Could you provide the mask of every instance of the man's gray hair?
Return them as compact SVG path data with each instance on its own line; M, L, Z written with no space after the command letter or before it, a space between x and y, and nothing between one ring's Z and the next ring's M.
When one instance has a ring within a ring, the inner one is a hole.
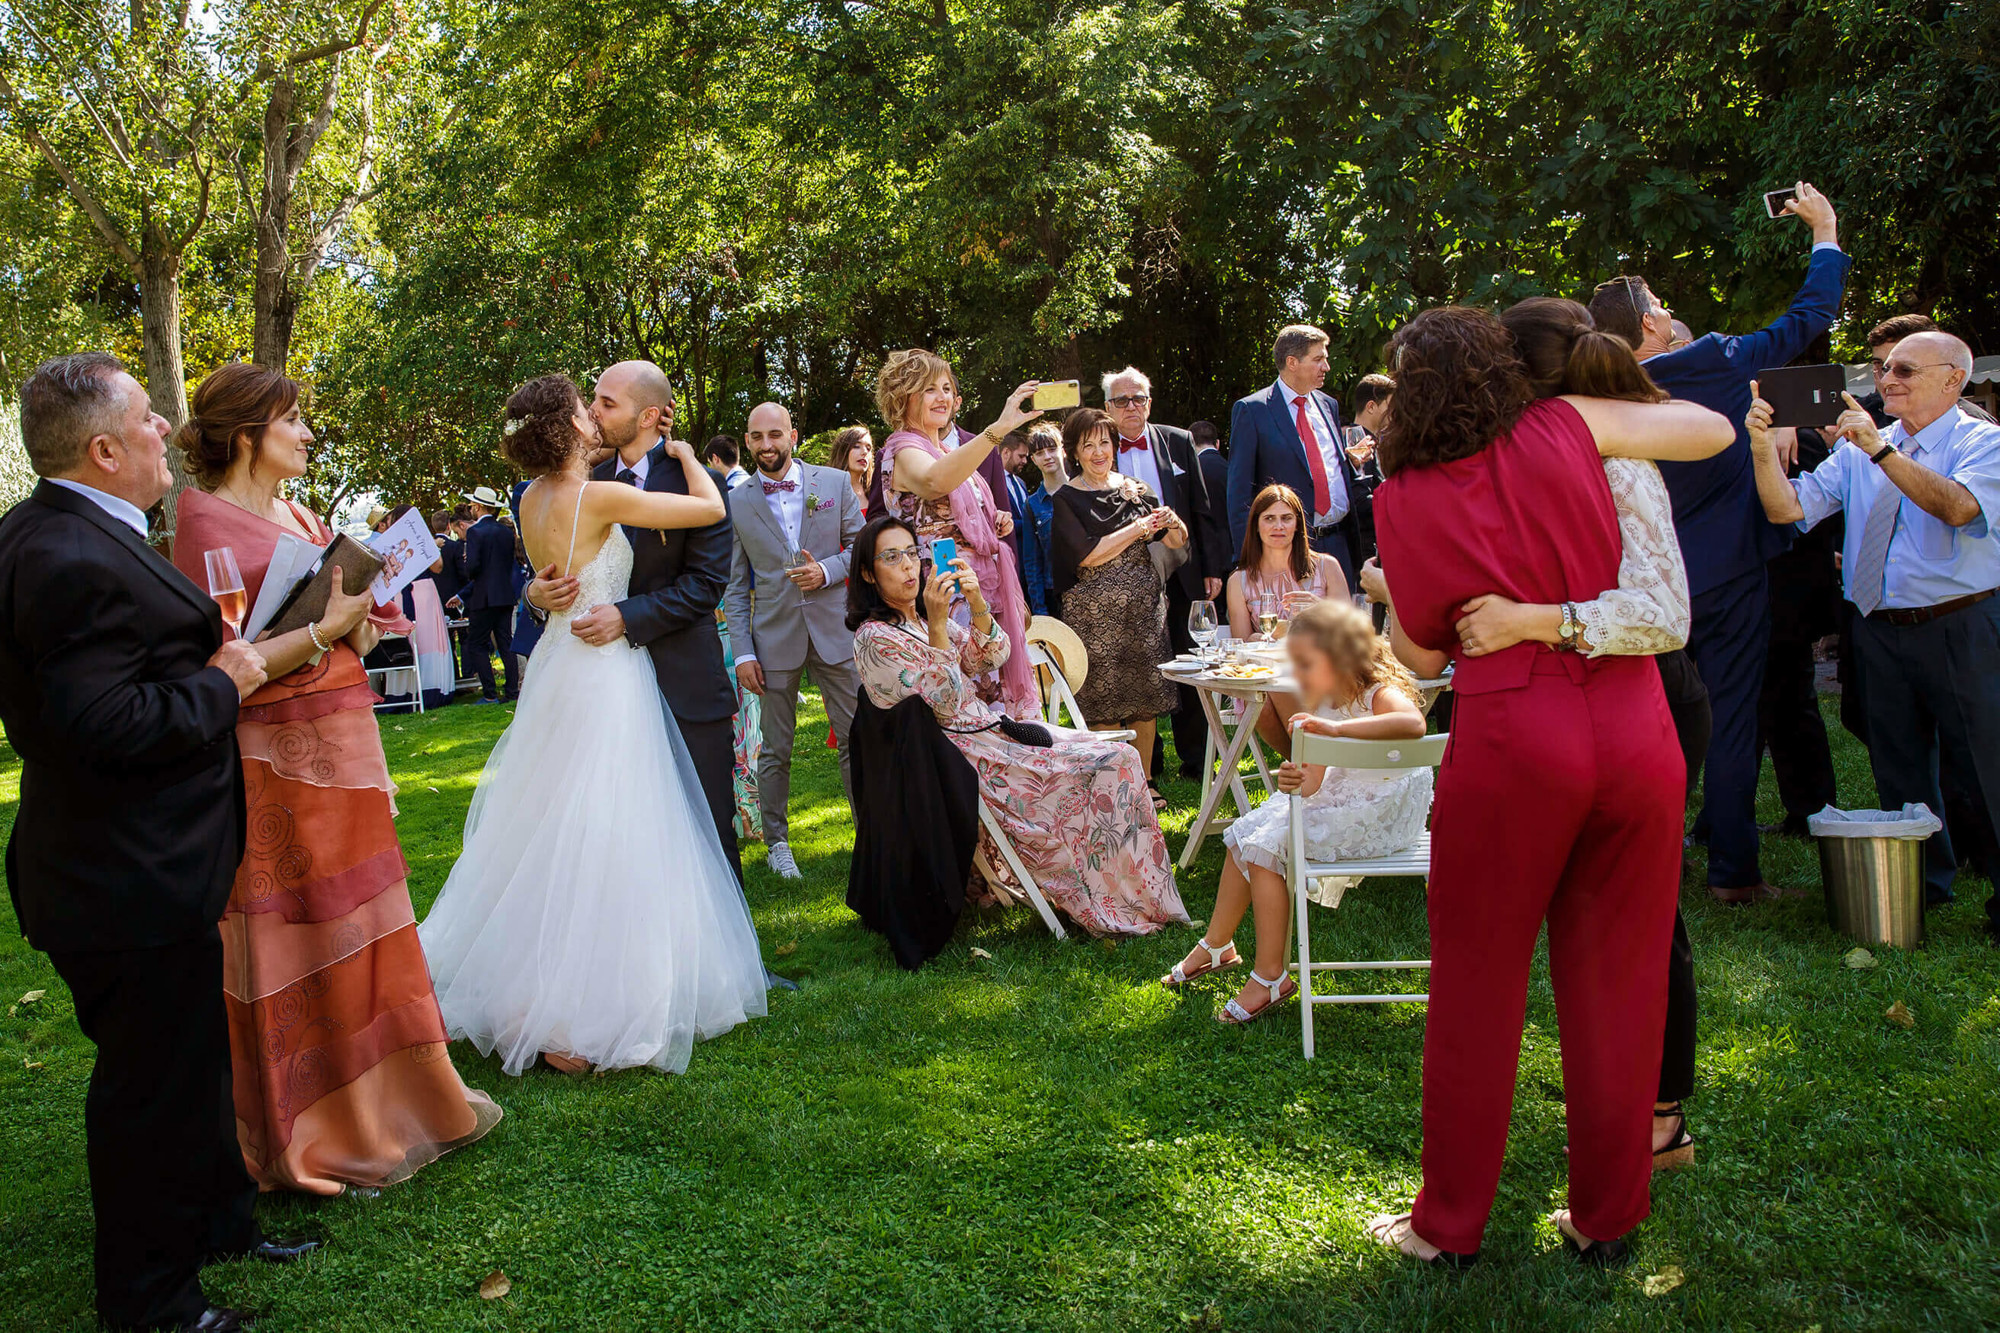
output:
M108 352L90 351L55 358L40 364L21 387L21 430L26 451L35 474L43 478L67 476L82 464L90 440L101 434L117 434L126 404L117 387L117 377L127 371L124 363Z
M1107 401L1112 395L1113 385L1126 382L1135 382L1150 396L1151 386L1149 378L1141 371L1134 367L1128 366L1122 369L1106 373L1101 377L1100 389Z

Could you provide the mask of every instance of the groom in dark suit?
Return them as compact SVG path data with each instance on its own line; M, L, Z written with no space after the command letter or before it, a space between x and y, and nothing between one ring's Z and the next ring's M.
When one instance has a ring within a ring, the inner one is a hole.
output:
M86 1147L95 1225L96 1309L111 1327L228 1333L241 1317L208 1305L197 1274L204 1261L230 1254L286 1259L310 1247L263 1243L251 1215L256 1193L237 1143L219 925L245 844L245 801L235 736L239 702L265 681L262 655L242 641L225 642L216 603L146 544L144 513L173 483L165 458L166 422L150 410L144 389L107 353L83 353L41 365L21 389L21 423L27 454L42 482L0 522L0 720L23 763L20 805L5 855L14 912L32 945L46 953L72 994L79 1026L98 1048L85 1105Z
M1312 325L1289 325L1279 332L1272 351L1279 378L1270 386L1235 402L1230 421L1228 509L1232 549L1242 550L1249 511L1258 493L1273 482L1289 485L1309 510L1312 548L1336 558L1351 589L1356 587L1353 465L1343 446L1343 428L1338 401L1320 390L1329 369L1328 334Z
M673 530L625 529L634 551L628 598L614 605L596 607L572 619L570 632L596 646L624 639L649 651L661 691L687 746L724 850L741 881L740 853L734 829L734 693L727 674L715 616L729 578L733 547L731 523L727 517L707 527ZM607 368L597 379L591 412L611 453L593 470L593 480L627 482L650 492L688 493L683 467L664 447L673 425L674 395L664 372L649 361L626 361ZM567 610L577 593L575 577L558 579L553 564L538 572L527 593L531 604L544 612ZM729 493L723 476L712 471L718 490Z

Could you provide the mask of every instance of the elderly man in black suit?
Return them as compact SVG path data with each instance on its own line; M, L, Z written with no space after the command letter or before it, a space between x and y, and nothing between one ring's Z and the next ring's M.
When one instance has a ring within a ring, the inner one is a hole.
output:
M715 614L729 580L734 544L728 517L708 527L662 531L626 528L635 556L626 600L592 609L571 620L571 632L595 646L624 639L649 651L663 695L688 748L721 841L740 881L740 853L734 829L734 693L726 670ZM593 479L622 481L649 491L687 494L686 475L664 444L673 429L674 394L665 374L656 364L641 360L617 363L599 374L590 410L611 453L593 470ZM544 612L566 610L578 595L575 577L557 578L552 564L539 572L527 591L530 604ZM718 488L727 493L725 477L712 471Z
M1315 326L1299 324L1280 329L1272 350L1278 377L1273 384L1237 401L1231 410L1228 509L1232 544L1239 551L1244 541L1249 511L1257 495L1269 484L1282 483L1291 487L1309 507L1310 543L1314 550L1336 557L1349 588L1356 586L1354 468L1343 446L1344 429L1338 402L1321 389L1329 370L1328 335Z
M30 462L43 481L0 522L0 720L23 763L20 805L5 855L13 908L30 943L47 954L73 996L79 1026L98 1048L84 1110L95 1231L96 1308L111 1327L225 1333L240 1326L237 1313L209 1306L197 1276L202 1263L229 1254L288 1260L315 1244L263 1242L251 1215L256 1192L237 1145L219 924L245 844L245 804L235 736L239 702L265 681L263 658L251 645L224 639L217 605L146 543L144 512L171 488L163 419L151 412L145 391L110 354L84 352L41 365L21 389L21 425Z
M1189 557L1166 583L1169 640L1177 652L1193 648L1187 617L1192 601L1215 598L1233 562L1229 552L1211 550L1201 537L1223 505L1222 495L1211 496L1192 435L1185 429L1151 423L1151 384L1145 373L1129 366L1103 375L1101 383L1105 404L1119 435L1117 471L1148 486L1165 508L1175 511L1190 532ZM1183 777L1198 778L1207 735L1206 720L1194 691L1182 685L1179 705L1173 713L1173 735ZM1159 771L1164 752L1156 732L1154 772Z

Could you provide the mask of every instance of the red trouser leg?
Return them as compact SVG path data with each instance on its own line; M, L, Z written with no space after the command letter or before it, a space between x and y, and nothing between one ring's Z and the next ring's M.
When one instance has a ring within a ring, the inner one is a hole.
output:
M1651 1112L1657 1091L1666 1006L1668 947L1678 895L1684 763L1663 698L1644 672L1593 672L1585 689L1599 777L1595 803L1575 843L1548 913L1551 972L1560 1031L1570 1155L1570 1200L1573 1224L1588 1238L1608 1240L1622 1237L1649 1213Z
M1525 689L1462 696L1456 701L1451 747L1436 787L1428 903L1432 963L1423 1070L1423 1187L1414 1206L1414 1228L1427 1242L1465 1254L1478 1250L1501 1170L1514 1092L1528 978L1536 937L1579 830L1592 811L1596 763L1582 690L1565 674L1532 676Z

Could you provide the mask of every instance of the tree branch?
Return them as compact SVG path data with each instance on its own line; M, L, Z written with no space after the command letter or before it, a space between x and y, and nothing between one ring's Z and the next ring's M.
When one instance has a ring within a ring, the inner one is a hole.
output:
M0 95L15 107L17 125L25 141L42 155L61 180L73 199L98 230L119 260L126 265L136 279L141 274L140 255L113 222L101 203L52 145L32 126L21 119L25 110L18 94L4 72L0 70Z

